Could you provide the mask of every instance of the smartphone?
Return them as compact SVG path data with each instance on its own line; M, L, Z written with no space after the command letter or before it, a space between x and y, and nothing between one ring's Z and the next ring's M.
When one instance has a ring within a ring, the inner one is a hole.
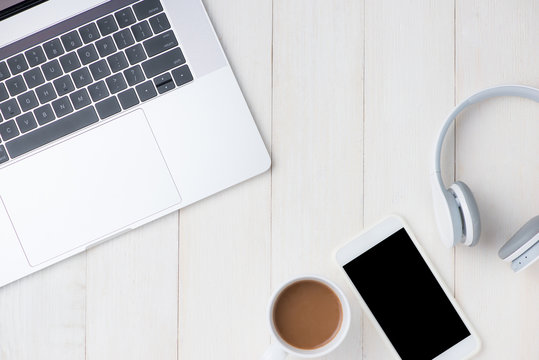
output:
M480 350L480 340L449 291L402 219L396 216L390 216L360 235L337 251L336 260L354 287L365 312L392 350L395 358L405 360L457 360L468 359Z

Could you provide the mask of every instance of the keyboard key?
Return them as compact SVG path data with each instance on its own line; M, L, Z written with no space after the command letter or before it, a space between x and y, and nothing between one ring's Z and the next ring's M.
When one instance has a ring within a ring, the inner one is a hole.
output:
M115 13L114 16L116 17L116 21L118 21L118 26L119 24L121 28L123 28L132 24L136 21L135 16L133 13L133 9L132 11L131 8L125 8Z
M90 104L91 100L89 95L86 89L82 89L75 92L70 95L70 98L73 104L73 105L77 110L86 106Z
M118 27L114 18L112 15L110 15L97 21L97 24L102 35L105 36L110 34L118 30Z
M131 45L135 42L130 30L129 29L125 29L118 32L113 35L115 41L118 48L119 49L123 49Z
M120 52L115 54L108 57L107 59L112 72L117 72L124 69L128 67L128 62L126 57L124 53Z
M50 83L46 83L45 85L41 86L35 90L41 104L47 103L48 102L54 100L57 96L52 84Z
M112 95L113 94L125 89L127 86L124 76L120 73L113 75L106 79L106 83Z
M137 86L136 89L138 95L141 101L146 101L158 95L152 81L147 81Z
M185 59L179 47L174 49L153 58L142 63L142 67L145 73L146 77L151 78L155 76L185 63Z
M6 143L7 150L12 158L14 158L65 136L92 124L99 120L93 107L87 107L83 109L56 121L46 126L39 128Z
M70 75L66 75L58 79L53 82L58 96L62 96L74 91L75 88L72 81Z
M103 57L107 56L113 53L117 50L113 40L111 36L108 36L108 37L98 40L95 45L96 45L98 51L100 56Z
M113 96L98 103L95 106L100 118L104 119L113 115L120 112L121 108L119 103L117 99Z
M79 35L78 35L77 31L73 31L67 34L66 34L61 37L62 42L66 51L71 51L78 48L78 47L82 46L82 42Z
M79 29L79 33L84 43L87 44L100 38L99 32L95 23L89 23Z
M136 41L140 42L152 36L152 30L151 32L150 26L146 20L144 21L136 24L131 27L131 30L136 40Z
M177 86L180 86L185 84L193 80L193 77L187 65L185 65L181 67L172 71L172 75L175 81Z
M141 44L137 44L127 49L126 48L125 52L129 61L131 65L133 65L146 59L147 57Z
M68 97L66 95L65 97L59 98L59 99L52 102L52 106L55 112L57 117L61 117L73 112L73 109Z
M77 52L80 58L83 65L86 65L98 59L98 54L93 44L90 44L86 46L77 50Z
M131 8L125 8L115 13L115 17L121 29L132 24L136 21L135 17Z
M129 85L129 86L133 86L145 80L145 78L141 68L139 64L135 66L130 68L124 71L123 73Z
M160 0L144 0L144 1L137 3L133 6L134 11L138 19L141 20L156 14L164 10L163 9L159 1Z
M11 76L10 71L9 73L8 67L4 61L0 62L0 81L4 80Z
M37 123L34 117L34 115L30 112L28 112L16 118L16 121L19 128L22 133L25 133L37 127Z
M23 112L25 112L38 106L39 104L35 94L33 91L30 91L18 96L17 99Z
M108 65L107 64L106 60L103 59L94 63L89 66L91 73L93 77L96 81L101 79L111 74L111 72Z
M109 96L109 92L107 87L104 81L100 81L96 83L89 86L88 89L90 95L93 101L96 102L101 100Z
M138 104L139 104L139 102L138 98L134 89L129 89L127 90L122 92L118 94L118 98L124 110L132 107Z
M89 84L92 82L92 79L89 71L88 68L84 67L72 73L72 78L77 88L80 88Z
M6 120L18 115L22 112L21 111L17 102L15 99L10 99L0 104L0 112L1 110L3 116Z
M79 68L81 64L75 52L72 52L65 55L60 58L60 62L65 73L67 73Z
M18 75L18 76L8 79L5 83L8 90L11 96L15 96L27 90L26 85L21 75Z
M4 84L2 83L0 83L0 101L2 101L6 100L9 96L6 88ZM0 120L1 122L1 118Z
M175 88L174 82L172 80L170 73L166 73L157 77L153 80L159 94L166 92Z
M47 42L43 44L43 47L48 58L51 59L55 58L63 54L64 50L59 39L54 39L52 40Z
M32 49L25 52L25 55L30 67L33 67L41 64L45 62L46 60L45 54L43 50L40 46L37 47Z
M29 88L33 88L42 84L46 81L45 80L40 68L34 68L24 73L24 78Z
M28 69L28 65L26 61L26 60L22 54L19 54L7 60L8 65L10 70L13 75L15 75L24 71Z
M148 40L144 41L144 47L149 56L151 57L165 51L177 46L178 44L177 40L172 30L166 32L156 36Z
M54 120L55 118L53 111L50 105L48 104L47 104L35 110L34 113L35 117L37 121L40 125L43 125L50 122Z
M11 120L10 121L0 124L0 135L4 141L7 141L19 135L19 132L17 127L15 123L15 121Z
M62 75L63 73L60 67L59 61L55 59L43 65L42 66L41 68L44 74L47 81L53 80L54 79Z
M9 158L6 151L5 147L3 146L4 145L0 146L0 164L5 162L9 160Z
M155 34L157 34L164 31L169 29L170 28L170 24L167 17L165 13L162 13L149 19L150 24Z

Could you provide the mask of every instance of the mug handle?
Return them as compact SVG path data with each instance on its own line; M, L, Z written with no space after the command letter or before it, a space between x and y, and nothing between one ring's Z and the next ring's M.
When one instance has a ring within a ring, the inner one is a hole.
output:
M274 343L275 344L271 344L262 356L260 360L282 360L286 358L287 354L280 346Z

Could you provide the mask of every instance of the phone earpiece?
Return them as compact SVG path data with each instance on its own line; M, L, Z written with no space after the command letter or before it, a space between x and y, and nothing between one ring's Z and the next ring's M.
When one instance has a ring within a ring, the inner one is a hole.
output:
M480 221L480 214L475 199L471 190L466 184L458 180L456 183L452 184L449 190L455 198L462 222L462 238L460 242L467 246L474 246L479 242L481 228Z

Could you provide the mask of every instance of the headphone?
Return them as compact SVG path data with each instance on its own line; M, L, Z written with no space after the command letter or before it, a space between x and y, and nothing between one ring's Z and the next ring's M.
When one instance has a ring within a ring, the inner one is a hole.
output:
M502 96L513 96L530 99L539 103L539 89L517 85L506 85L485 89L471 96L458 105L449 115L442 126L435 148L434 170L431 174L431 181L435 215L442 242L449 248L461 243L467 246L473 246L477 244L480 236L481 226L479 212L475 199L469 187L461 181L457 181L448 188L444 185L441 175L441 152L444 139L450 126L459 114L470 105L492 98ZM515 272L519 272L539 259L539 216L538 214L521 227L501 248L498 253L500 258L511 263L511 267Z

